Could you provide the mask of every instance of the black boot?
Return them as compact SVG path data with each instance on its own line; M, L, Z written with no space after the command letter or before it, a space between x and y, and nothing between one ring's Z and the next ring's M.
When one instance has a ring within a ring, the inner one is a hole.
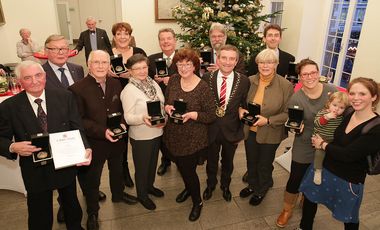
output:
M131 177L129 170L128 164L125 164L123 168L124 182L126 186L131 188L134 187L134 183Z

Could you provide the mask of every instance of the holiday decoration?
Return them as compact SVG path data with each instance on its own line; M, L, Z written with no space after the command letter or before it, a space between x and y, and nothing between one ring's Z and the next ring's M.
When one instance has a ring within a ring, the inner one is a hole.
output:
M276 16L279 12L269 14L261 15L261 11L263 6L259 0L180 0L180 4L173 8L172 12L177 24L179 24L183 32L177 35L179 39L189 46L199 48L210 45L208 30L213 22L217 22L225 25L228 38L226 43L234 45L246 56L246 60L249 60L250 55L257 52L263 48L262 33L258 32L259 27L262 22L269 22L270 18Z

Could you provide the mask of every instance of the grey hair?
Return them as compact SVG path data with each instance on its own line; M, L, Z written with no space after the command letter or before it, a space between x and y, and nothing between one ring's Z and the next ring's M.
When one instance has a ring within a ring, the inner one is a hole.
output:
M263 50L256 56L255 61L258 65L259 62L263 62L270 61L275 62L277 64L279 63L279 59L277 55L274 50L267 48Z
M225 25L215 22L217 23L212 23L209 30L209 34L210 36L213 30L214 32L214 30L222 32L226 37L227 35L227 33Z
M21 72L23 69L35 66L38 67L41 71L45 73L45 72L41 64L34 61L28 60L24 61L23 61L20 63L15 67L15 71L14 71L18 79L22 78L21 77Z
M89 16L88 18L87 16L86 23L89 21L95 21L96 23L96 18L92 16Z
M107 55L109 63L110 61L110 57L109 53L103 50L93 50L95 51L91 51L88 58L88 62L87 62L88 64L92 61L93 57L95 54L96 53L103 53Z

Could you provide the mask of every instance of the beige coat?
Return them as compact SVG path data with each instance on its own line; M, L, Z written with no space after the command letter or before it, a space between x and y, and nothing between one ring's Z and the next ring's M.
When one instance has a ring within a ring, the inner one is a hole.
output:
M288 118L288 102L294 91L291 83L283 77L279 75L276 75L266 88L264 93L264 97L263 102L261 106L261 115L270 119L270 124L264 126L258 127L256 139L258 143L263 144L277 144L287 137L284 127L284 124ZM247 98L247 102L250 102L256 93L259 83L259 74L257 74L249 77L250 83L250 87ZM249 138L248 137L249 131L249 126L245 125L244 129L245 139Z

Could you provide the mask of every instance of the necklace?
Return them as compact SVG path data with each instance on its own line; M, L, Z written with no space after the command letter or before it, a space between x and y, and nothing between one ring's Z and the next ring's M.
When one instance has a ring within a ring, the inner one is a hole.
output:
M215 112L218 117L224 117L226 109L226 106L220 106L220 102L215 96L214 99L216 107L216 112ZM230 95L229 100L230 101L235 94L240 83L240 78L241 80L240 74L236 72L237 78L235 86L234 86ZM213 85L212 83L212 79L213 81L215 71L211 72L209 80L209 85L212 91L213 93L214 91Z

